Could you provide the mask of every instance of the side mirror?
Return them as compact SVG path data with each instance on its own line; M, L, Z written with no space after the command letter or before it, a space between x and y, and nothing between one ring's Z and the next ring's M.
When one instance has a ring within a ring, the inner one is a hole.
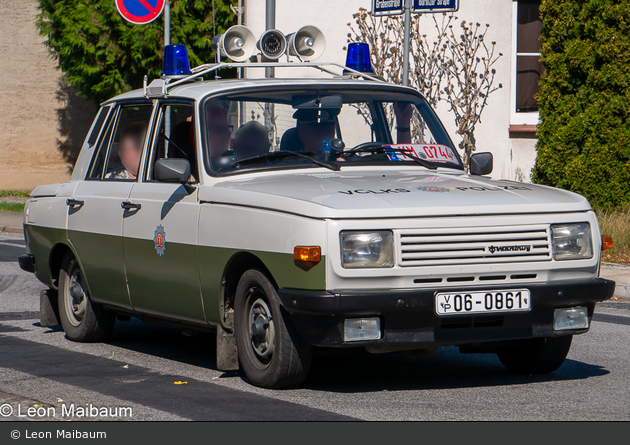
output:
M189 181L191 173L191 168L190 163L187 159L167 158L158 160L155 165L154 175L155 179L161 182L179 183L184 184Z
M470 158L470 173L473 175L487 175L491 173L493 169L493 157L492 153L479 153L473 154Z

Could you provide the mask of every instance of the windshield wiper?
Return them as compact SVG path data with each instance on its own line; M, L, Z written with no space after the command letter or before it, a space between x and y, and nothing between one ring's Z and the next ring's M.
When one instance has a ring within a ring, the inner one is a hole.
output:
M392 152L401 153L418 164L425 167L429 169L435 170L439 167L434 165L429 162L415 156L409 154L408 150L397 148L393 148L388 144L373 143L375 144L372 146L361 147L354 149L349 150L336 153L337 157L345 157L359 153L383 153Z
M262 160L266 160L276 158L281 158L294 156L307 159L312 162L318 165L334 171L340 170L339 166L318 160L310 156L314 155L314 152L296 152L285 150L279 150L248 158L236 162L235 165L248 164L252 164L258 161Z

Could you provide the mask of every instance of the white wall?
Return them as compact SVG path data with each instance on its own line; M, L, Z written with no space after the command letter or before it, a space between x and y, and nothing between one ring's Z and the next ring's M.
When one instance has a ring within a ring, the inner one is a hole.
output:
M530 135L526 135L510 137L510 101L512 74L512 28L513 0L460 0L460 9L455 15L459 18L457 27L462 20L491 24L486 39L497 42L497 52L504 54L495 65L497 73L495 84L501 83L504 87L491 95L475 134L478 152L491 151L495 157L493 177L498 178L530 180L530 172L535 160L536 153L535 149L536 139ZM346 45L349 28L347 24L355 20L351 16L361 8L371 9L371 0L276 0L276 28L287 34L296 30L305 25L314 25L321 29L327 40L326 51L319 61L345 63L345 52L342 48ZM265 0L244 0L245 10L244 24L250 28L257 37L265 31ZM460 139L455 133L454 118L444 102L437 109L438 114L450 133L455 143L459 143ZM429 35L433 28L433 20L427 15L421 19ZM314 77L320 76L315 70L302 70L299 75ZM263 70L249 70L247 76L254 77L264 75ZM284 77L289 74L295 76L295 71L288 73L277 70L278 77Z

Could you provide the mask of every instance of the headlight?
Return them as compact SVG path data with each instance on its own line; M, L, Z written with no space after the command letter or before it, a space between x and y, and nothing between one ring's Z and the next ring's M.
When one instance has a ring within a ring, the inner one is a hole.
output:
M341 253L342 266L345 268L378 268L393 267L394 263L394 258L393 233L389 231L363 232L352 231L344 231L340 233Z
M575 224L561 224L551 225L553 256L555 260L582 259L592 258L593 252L591 232L589 223L579 223Z

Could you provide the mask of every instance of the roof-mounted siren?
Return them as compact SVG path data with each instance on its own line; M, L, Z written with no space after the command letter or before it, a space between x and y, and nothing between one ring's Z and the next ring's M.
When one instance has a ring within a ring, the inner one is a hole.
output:
M215 37L212 42L212 47L218 57L221 56L226 57L235 62L240 62L247 61L253 55L256 46L255 37L251 31L247 27L240 25L235 25L228 29L226 32Z
M264 60L269 60L274 61L279 59L286 52L287 46L287 40L283 33L275 29L271 29L264 32L257 43L257 47L261 52Z
M326 45L325 37L321 31L316 26L304 26L294 33L288 35L287 38L290 56L298 56L302 61L311 61L320 57L324 52Z
M371 65L370 49L368 43L354 42L348 45L346 64L346 67L361 73L365 73L372 74L373 72ZM349 72L344 70L344 73Z
M162 75L169 76L173 76L190 75L191 73L188 55L186 46L181 44L174 44L165 46L164 54L163 69Z

